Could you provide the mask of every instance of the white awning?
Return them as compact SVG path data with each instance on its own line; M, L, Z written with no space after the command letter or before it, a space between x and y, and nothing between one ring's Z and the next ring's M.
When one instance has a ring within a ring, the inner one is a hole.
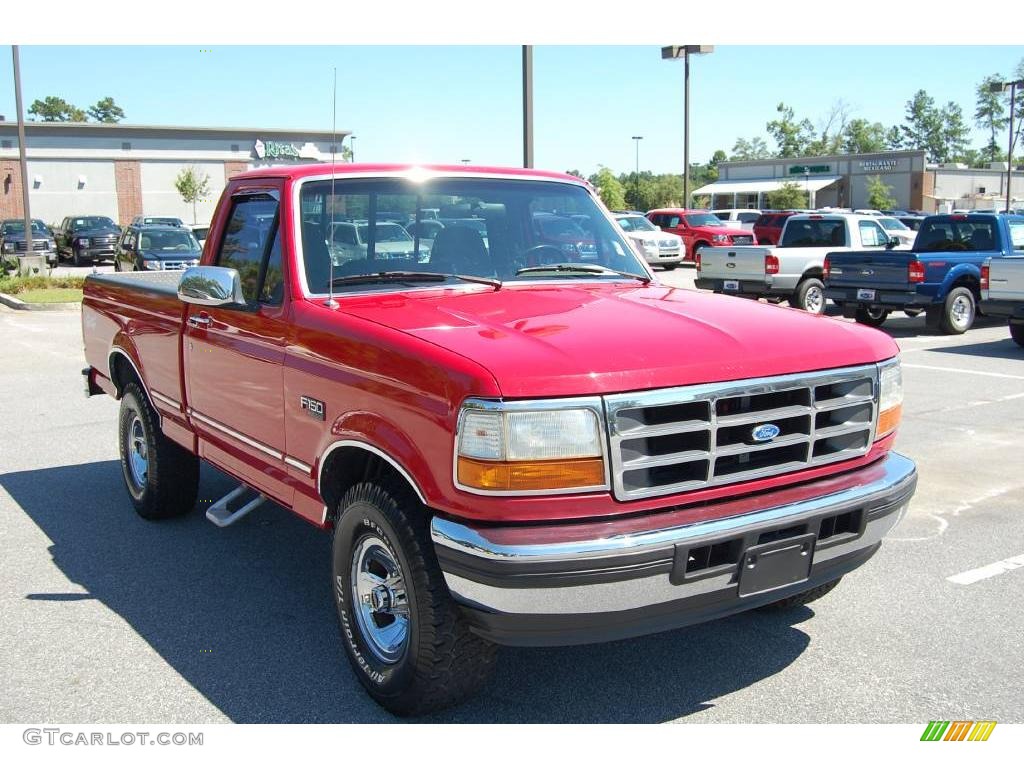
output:
M805 178L801 176L794 176L785 178L717 181L694 190L693 194L705 195L710 194L722 195L731 194L750 194L774 191L781 189L785 183L795 184L799 189L816 192L834 183L843 177L837 176L812 176Z

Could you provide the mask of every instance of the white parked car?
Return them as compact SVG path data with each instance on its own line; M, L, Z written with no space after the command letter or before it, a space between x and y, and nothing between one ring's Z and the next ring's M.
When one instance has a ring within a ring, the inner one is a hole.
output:
M186 227L191 230L194 236L202 248L205 244L205 241L207 237L210 225L208 224L191 224Z
M675 234L662 231L643 216L638 214L615 214L615 220L649 265L662 266L667 270L674 270L684 260L684 250L682 244L682 238Z
M897 238L900 242L900 246L912 246L917 233L896 217L886 216L881 216L876 219L888 236Z
M757 209L716 209L711 212L723 222L726 226L749 231L753 231L754 224L762 213Z
M335 266L339 266L348 261L368 257L369 225L366 220L359 221L341 221L332 223L332 235L329 248ZM413 238L403 226L393 222L377 222L375 229L375 239L374 248L376 259L408 259L421 258L427 255L428 251L421 243L418 254L415 250L416 243Z

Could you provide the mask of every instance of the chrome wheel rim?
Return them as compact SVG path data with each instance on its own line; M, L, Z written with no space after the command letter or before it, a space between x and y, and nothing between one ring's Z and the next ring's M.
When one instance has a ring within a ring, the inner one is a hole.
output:
M823 291L816 286L811 286L806 291L804 297L804 305L806 311L816 314L823 313L825 301Z
M140 417L135 415L128 431L128 464L132 479L137 488L141 488L145 486L148 473L148 450L144 428Z
M958 296L953 302L951 308L951 316L956 327L961 328L966 326L969 321L971 313L971 308L970 303L966 297L962 296Z
M873 320L878 320L882 318L884 314L885 310L881 308L869 308L867 311L868 316Z
M378 660L386 664L394 664L403 656L409 639L409 608L403 573L397 558L388 545L376 534L367 534L358 541L353 555L351 571L351 592L355 606L356 622L371 654Z

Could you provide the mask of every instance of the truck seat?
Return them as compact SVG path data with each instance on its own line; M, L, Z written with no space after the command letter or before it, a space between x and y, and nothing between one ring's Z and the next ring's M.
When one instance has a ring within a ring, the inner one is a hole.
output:
M478 231L469 227L454 225L440 230L433 243L429 262L433 269L447 273L483 276L495 276L494 267L482 237Z

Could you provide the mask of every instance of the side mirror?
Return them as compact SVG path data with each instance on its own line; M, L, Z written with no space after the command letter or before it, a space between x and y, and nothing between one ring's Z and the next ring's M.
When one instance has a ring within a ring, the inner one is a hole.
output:
M886 247L888 249L892 249L899 246L901 242L899 238L895 237L890 237L887 242Z
M199 266L186 269L179 281L177 293L180 300L185 303L211 307L244 308L247 304L242 289L239 272L234 269L212 266Z

